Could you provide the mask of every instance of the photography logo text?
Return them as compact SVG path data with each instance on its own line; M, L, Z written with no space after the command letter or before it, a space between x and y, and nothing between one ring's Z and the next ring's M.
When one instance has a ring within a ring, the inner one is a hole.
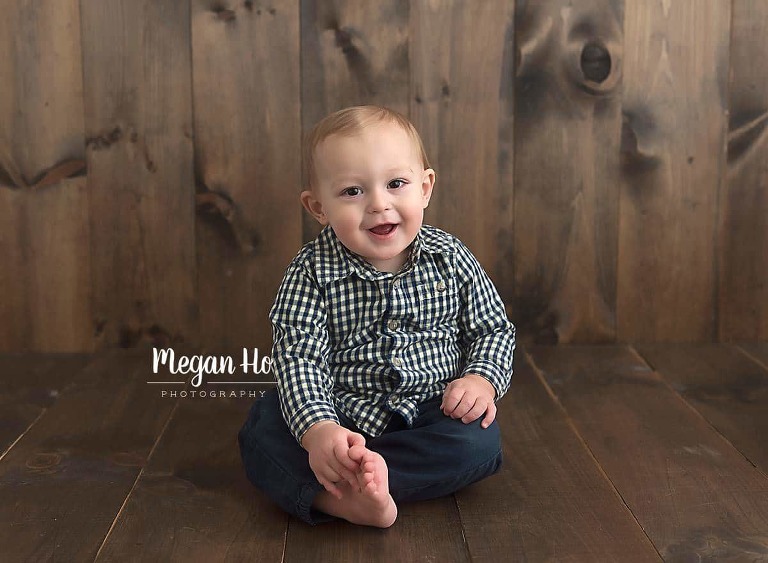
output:
M230 355L177 355L172 348L153 348L152 363L152 373L156 375L166 367L168 373L178 377L168 381L147 381L148 384L163 386L160 392L162 397L175 398L257 398L263 395L267 388L275 385L274 380L268 377L271 371L271 358L260 354L258 349L243 348L239 363ZM262 380L255 380L254 376L260 376Z

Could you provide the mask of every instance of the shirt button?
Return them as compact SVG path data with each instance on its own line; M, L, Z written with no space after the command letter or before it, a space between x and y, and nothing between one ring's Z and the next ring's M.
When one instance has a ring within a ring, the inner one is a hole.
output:
M402 365L402 361L401 359L396 357L396 358L393 359L393 365L396 367L401 367Z
M399 401L399 397L396 395L392 395L389 399L390 404L393 405L397 405Z
M446 290L446 284L442 280L438 282L436 286L437 291L442 292Z
M391 319L388 323L388 325L389 329L394 331L398 329L399 327L399 322L395 319Z

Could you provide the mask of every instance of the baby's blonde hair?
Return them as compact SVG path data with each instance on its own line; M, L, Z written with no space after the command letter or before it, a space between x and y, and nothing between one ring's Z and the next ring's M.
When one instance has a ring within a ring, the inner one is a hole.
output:
M414 126L405 116L394 110L383 107L371 105L364 105L345 108L327 116L317 123L307 135L303 144L303 154L304 176L309 188L313 189L317 182L314 158L315 149L323 140L332 135L336 134L347 136L358 134L368 125L387 121L400 126L409 136L418 148L424 169L430 168L422 140Z

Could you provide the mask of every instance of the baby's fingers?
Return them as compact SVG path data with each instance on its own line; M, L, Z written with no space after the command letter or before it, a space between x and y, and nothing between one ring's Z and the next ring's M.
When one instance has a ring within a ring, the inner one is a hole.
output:
M454 418L463 419L475 407L478 400L477 398L473 398L469 393L465 393L459 403L453 411L450 416ZM479 414L473 418L470 420L474 420L479 417ZM484 408L480 413L484 412Z
M492 423L495 418L497 412L497 408L494 402L492 400L488 405L486 415L481 424L482 428L487 428Z
M451 415L460 403L464 395L464 391L460 389L448 388L444 394L440 408L446 415Z
M342 499L342 494L340 489L336 485L336 484L324 478L318 478L318 480L323 487L331 494L338 499Z
M352 432L348 434L347 441L348 446L351 447L356 445L365 446L365 437L358 433Z
M334 450L335 462L331 466L341 477L348 482L355 488L357 487L357 478L355 473L358 469L358 463L348 457L346 448L338 446Z
M333 464L333 460L329 460L329 463L320 471L316 471L315 475L317 479L326 490L334 496L340 499L342 498L342 492L338 486L341 481L346 480Z
M359 464L354 460L349 457L349 447L343 444L337 444L333 449L334 456L340 467L348 472L353 472L357 470Z
M470 423L478 419L485 412L486 408L486 404L482 400L477 399L471 409L461 418L461 421L466 424Z
M357 477L354 472L347 469L340 465L336 470L338 474L354 488L358 487L357 486Z

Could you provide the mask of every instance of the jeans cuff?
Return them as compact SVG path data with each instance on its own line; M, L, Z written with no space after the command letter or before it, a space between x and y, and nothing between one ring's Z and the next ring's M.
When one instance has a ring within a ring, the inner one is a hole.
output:
M318 524L337 520L338 518L315 509L311 505L318 493L325 489L322 485L306 484L302 486L296 505L296 515L303 521L310 525L314 526Z

